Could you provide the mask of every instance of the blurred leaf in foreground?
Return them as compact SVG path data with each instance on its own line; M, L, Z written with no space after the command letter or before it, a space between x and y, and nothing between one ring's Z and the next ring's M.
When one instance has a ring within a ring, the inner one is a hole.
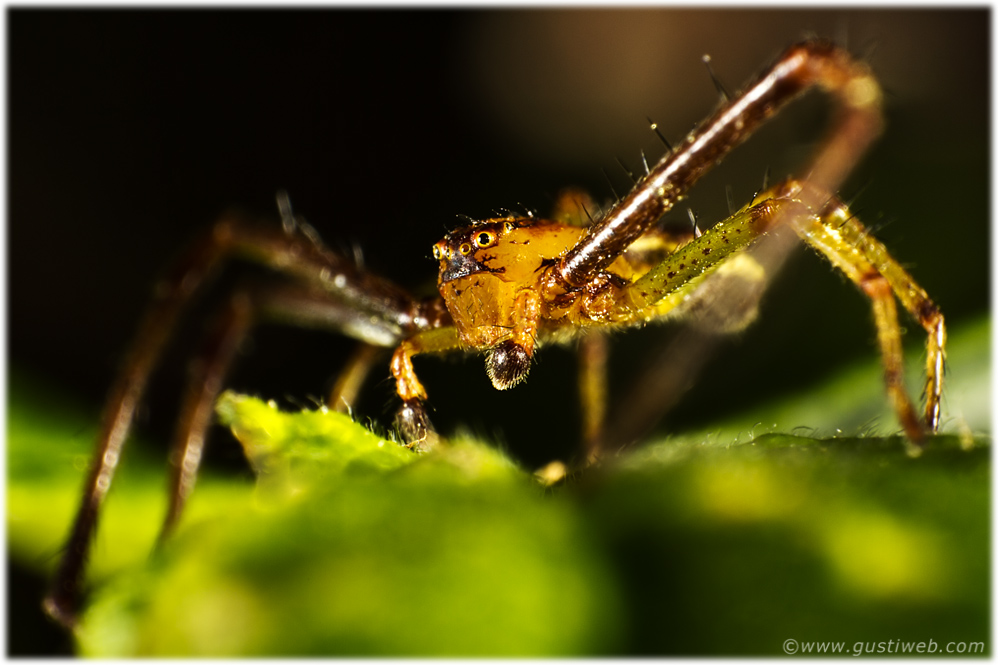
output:
M218 410L241 439L261 474L260 494L223 515L191 524L156 556L150 567L120 578L100 592L79 635L85 651L94 655L169 654L233 655L238 654L322 655L329 654L537 655L599 652L612 646L615 602L606 567L570 504L563 498L544 496L541 488L496 450L467 440L422 457L376 436L338 413L308 412L286 415L253 398L226 394ZM608 630L593 631L597 618Z
M663 442L630 455L606 475L586 511L613 556L633 618L629 642L632 653L742 655L780 654L784 640L870 642L894 640L985 641L989 634L990 450L984 441L967 451L957 436L934 437L920 457L910 458L902 438L845 438L825 440L770 434L736 445L695 445L678 441Z
M844 372L843 377L728 426L668 438L611 459L602 467L547 491L495 449L461 436L434 453L418 456L334 413L283 414L262 401L228 394L219 404L220 415L240 438L259 474L257 483L208 475L201 480L175 539L148 558L165 506L163 465L133 446L125 458L101 523L90 579L94 591L77 638L86 655L408 655L781 654L784 640L841 641L846 647L891 640L985 643L990 631L990 443L980 432L988 427L989 323L985 321L952 334L948 360L947 435L933 437L923 455L911 458L900 438L878 436L822 438L783 435L803 424L823 430L868 403L862 391L880 386L877 366ZM50 570L73 511L93 433L88 416L66 407L60 419L51 418L50 392L28 390L20 380L8 394L8 541L12 556L30 565Z

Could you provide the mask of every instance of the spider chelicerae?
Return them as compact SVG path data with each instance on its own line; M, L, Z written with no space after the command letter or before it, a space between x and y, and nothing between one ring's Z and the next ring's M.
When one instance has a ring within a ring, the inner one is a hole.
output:
M632 191L592 220L593 203L581 192L564 192L549 219L511 215L478 221L449 233L432 247L439 266L439 296L421 300L324 246L313 230L293 215L285 197L279 200L283 224L259 224L237 217L224 217L193 245L161 283L106 404L101 432L69 543L45 606L50 614L68 626L75 622L88 550L96 522L149 377L177 321L193 296L227 259L235 257L264 264L292 278L277 285L236 290L218 319L185 393L172 464L169 510L161 534L171 532L194 485L206 433L227 368L253 321L268 318L328 328L358 339L362 344L334 388L330 401L335 406L350 404L381 347L395 348L389 365L401 404L396 421L403 443L418 452L443 444L427 416L427 392L413 369L413 356L457 351L484 352L486 372L497 390L509 389L527 378L536 349L547 342L579 340L586 465L596 463L604 453L605 331L663 319L693 320L709 331L742 329L753 317L761 288L793 238L799 237L843 272L871 301L888 394L906 436L916 449L939 425L945 338L944 318L929 297L834 193L881 130L881 91L869 68L829 42L813 40L790 47L739 95L728 101L634 183ZM662 230L656 224L708 170L786 104L811 87L821 87L835 99L838 111L829 134L801 176L765 188L732 216L708 230L679 233ZM928 332L924 413L920 416L902 384L902 351L897 302Z

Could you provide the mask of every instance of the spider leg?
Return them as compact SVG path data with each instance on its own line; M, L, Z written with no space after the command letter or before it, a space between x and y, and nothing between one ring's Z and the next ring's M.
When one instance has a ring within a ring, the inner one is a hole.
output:
M834 192L881 130L880 89L867 67L851 58L848 53L826 42L810 41L791 47L750 86L691 133L681 145L661 159L643 179L566 254L545 275L544 289L549 300L588 284L679 200L698 179L786 104L808 89L818 85L837 100L838 114L831 133L806 170L814 189L804 193L803 203L816 210L823 201L812 197L813 191Z
M794 227L805 242L820 252L870 298L883 362L886 387L898 418L908 438L917 445L923 442L926 431L933 432L938 430L941 413L941 398L946 335L943 315L927 294L904 269L850 212L844 203L832 196L820 214L794 217ZM895 297L905 309L927 332L925 401L924 421L920 420L903 385L903 350ZM788 183L784 187L793 188L796 183Z
M109 490L137 408L165 346L185 309L227 258L238 257L274 268L311 286L310 293L301 287L284 293L283 313L286 319L309 320L337 330L371 344L389 346L412 332L450 324L444 308L434 301L418 302L389 281L358 269L349 261L319 244L314 237L281 231L280 227L256 226L232 215L221 220L184 255L156 287L154 301L139 328L106 403L94 456L84 484L83 497L51 590L44 602L45 612L68 627L75 623L86 559L101 506ZM186 411L189 431L199 430L204 408L194 406L204 401L191 390ZM175 457L182 468L199 456L197 445ZM205 377L215 376L215 369L205 369ZM180 485L184 485L189 474L181 473ZM233 330L242 327L232 319Z
M403 403L396 417L396 422L405 441L413 448L419 450L429 450L439 441L429 419L424 402L427 398L426 391L417 377L412 364L412 357L418 354L441 352L461 348L461 340L455 327L449 326L423 331L405 340L396 348L391 361L391 373L396 380L397 392Z
M190 372L182 403L179 420L169 458L169 506L158 540L161 544L172 532L195 485L207 433L212 420L214 404L221 390L224 378L254 318L254 307L246 293L238 292L230 299L209 336L209 340L201 354L190 366Z
M106 403L96 450L84 486L83 496L69 538L68 544L53 581L53 585L43 604L45 611L62 624L71 627L75 623L81 589L82 575L100 507L109 489L138 405L144 393L150 375L182 311L194 292L214 272L221 255L213 243L198 243L177 265L175 271L156 287L156 301L145 317Z
M170 456L169 507L159 537L161 543L169 536L179 519L187 500L194 488L207 433L214 414L214 407L223 386L223 382L240 344L255 323L263 319L325 329L344 330L355 317L367 321L367 317L357 314L356 310L329 298L325 293L291 284L281 287L242 289L233 294L212 330L202 353L192 364ZM343 384L352 401L380 348L362 341L359 353L352 358L338 384Z
M595 331L581 338L578 351L579 361L579 387L582 423L583 446L586 458L585 464L593 464L599 459L604 448L604 444L607 397L607 362L609 347L607 337Z
M908 439L919 444L927 431L935 431L939 425L945 338L944 317L926 293L836 197L827 197L818 214L798 197L812 186L806 181L787 181L771 189L750 205L682 247L636 281L626 286L617 297L618 305L609 313L613 321L637 321L679 315L691 316L690 302L696 303L701 290L711 288L719 276L737 276L744 288L728 289L711 300L712 320L725 322L724 309L742 306L743 293L757 293L766 276L759 265L756 273L750 253L734 254L787 220L796 233L837 267L871 299L885 373L888 394ZM928 333L926 371L926 400L924 424L917 416L902 382L903 353L895 297ZM740 322L744 316L735 314L733 321ZM725 325L715 328L723 332Z
M765 279L764 269L749 255L737 254L773 228L776 221L786 214L786 208L770 197L744 208L680 247L641 277L610 297L614 304L607 310L607 319L617 322L652 320L670 315L694 317L699 314L710 320L706 327L719 331L740 329L752 318L757 295L748 301L749 311L736 315L727 314L728 309L745 308L744 295L750 290L758 291L758 284ZM728 295L737 282L744 282L746 287L734 289L736 296ZM709 309L701 314L698 309Z
M361 388L375 362L380 356L382 348L367 343L361 342L348 360L330 392L327 402L328 407L339 412L347 413L355 403Z

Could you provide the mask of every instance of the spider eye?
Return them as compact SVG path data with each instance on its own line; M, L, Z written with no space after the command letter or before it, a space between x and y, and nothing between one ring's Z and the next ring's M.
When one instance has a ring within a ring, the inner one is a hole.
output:
M472 249L471 245L467 243L462 243L459 248L460 253L465 256L471 253Z
M512 231L515 227L515 226L512 222L508 221L504 223L504 230L507 232Z
M434 245L432 251L433 258L437 260L440 260L441 256L441 251L439 245Z
M484 248L489 246L494 243L495 237L492 233L487 231L483 231L476 236L475 240L475 244L480 248Z

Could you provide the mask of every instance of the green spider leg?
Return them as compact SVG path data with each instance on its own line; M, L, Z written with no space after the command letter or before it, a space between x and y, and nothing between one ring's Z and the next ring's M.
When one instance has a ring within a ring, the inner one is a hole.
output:
M736 330L751 321L761 288L766 279L766 268L744 251L769 232L787 223L807 244L821 253L870 299L883 363L887 393L906 436L917 445L923 443L926 433L938 431L941 412L941 396L946 333L943 316L927 294L836 196L826 196L823 208L816 212L802 201L807 184L797 180L788 180L755 197L751 203L673 253L639 279L626 286L610 316L619 323L652 320L658 318L712 318L713 329ZM924 419L920 419L903 385L903 349L895 299L928 332ZM736 280L748 285L748 289L730 289ZM816 199L811 191L807 200ZM705 297L715 293L718 299ZM723 281L725 289L716 288Z

